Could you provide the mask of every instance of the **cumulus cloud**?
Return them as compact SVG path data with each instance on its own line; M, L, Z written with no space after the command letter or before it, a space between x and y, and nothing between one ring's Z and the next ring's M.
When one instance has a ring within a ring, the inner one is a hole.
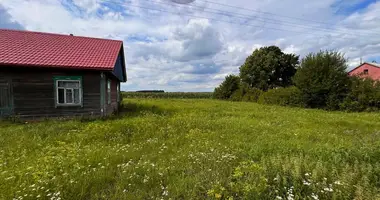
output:
M21 30L25 28L15 20L12 17L2 5L0 3L0 28L13 29Z
M122 85L122 90L163 89L169 91L210 91L222 81L226 75L239 73L239 68L250 54L257 48L269 45L277 45L288 53L294 53L303 57L308 53L323 50L337 50L345 53L351 68L359 63L361 57L365 60L380 58L380 2L368 2L364 5L358 0L343 1L339 0L325 0L305 2L301 0L274 1L222 0L216 2L197 1L184 5L175 4L168 0L143 1L139 0L35 0L31 1L17 0L2 0L2 8L0 5L0 28L11 28L60 33L124 40L128 77L128 83Z

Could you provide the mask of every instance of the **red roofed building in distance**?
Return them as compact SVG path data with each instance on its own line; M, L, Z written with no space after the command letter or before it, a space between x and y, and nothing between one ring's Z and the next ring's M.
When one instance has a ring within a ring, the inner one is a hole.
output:
M362 64L350 71L349 74L351 76L359 76L365 78L370 78L374 80L380 80L380 64L376 63L368 63L366 62Z
M27 118L79 116L87 115L106 116L118 110L120 101L120 83L127 80L123 46L122 41L57 34L26 31L0 29L0 117L12 115Z

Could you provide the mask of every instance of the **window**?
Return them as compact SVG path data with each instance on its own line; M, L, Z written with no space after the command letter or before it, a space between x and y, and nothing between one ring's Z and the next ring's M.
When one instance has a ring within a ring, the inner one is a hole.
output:
M120 100L120 83L118 83L117 86L117 91L116 89L117 93L117 102L121 101Z
M364 69L363 73L366 75L368 74L368 69Z
M112 80L108 79L107 84L107 90L108 104L111 104L111 81Z
M82 95L81 82L81 78L75 77L58 77L60 78L55 78L56 94L56 105L59 106L78 106L82 105Z

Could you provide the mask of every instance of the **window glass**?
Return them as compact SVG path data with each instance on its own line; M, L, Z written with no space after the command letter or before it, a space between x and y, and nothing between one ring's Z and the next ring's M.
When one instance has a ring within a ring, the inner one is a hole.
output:
M64 101L64 89L58 89L58 96L57 100L58 98L58 103L62 104L66 103Z
M79 89L74 89L74 102L75 104L79 104L80 102L80 93Z
M66 89L66 103L69 103L67 104L72 103L73 103L73 90L71 89Z

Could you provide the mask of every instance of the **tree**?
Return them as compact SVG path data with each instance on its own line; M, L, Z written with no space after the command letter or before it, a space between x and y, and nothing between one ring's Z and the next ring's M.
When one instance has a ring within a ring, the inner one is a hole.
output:
M235 75L229 75L227 76L226 76L224 81L221 84L221 85L216 88L215 88L213 96L218 99L229 99L235 91L239 89L240 85L240 81L241 82L239 77Z
M257 49L247 58L245 62L240 68L240 75L242 82L247 83L250 87L254 87L263 90L267 90L273 88L280 87L284 87L288 86L292 84L292 78L296 72L296 69L299 63L299 56L292 54L287 54L283 53L279 47L273 46L264 47Z
M340 104L347 94L349 86L349 78L346 71L347 67L346 60L342 54L334 51L321 51L318 53L311 53L302 60L301 64L296 73L293 80L295 84L301 91L307 106L317 108L338 109Z

